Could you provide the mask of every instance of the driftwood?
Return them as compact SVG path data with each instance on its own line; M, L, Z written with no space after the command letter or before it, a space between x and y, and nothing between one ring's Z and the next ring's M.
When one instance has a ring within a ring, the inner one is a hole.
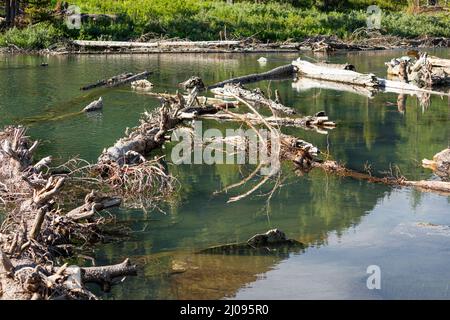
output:
M227 84L244 84L256 82L265 80L280 79L285 79L289 77L293 77L295 75L296 71L295 67L291 64L287 65L281 66L266 72L248 75L230 79L212 85L207 88L209 90L216 88L223 87Z
M87 85L81 88L81 90L85 90L84 91L100 87L105 87L110 88L119 86L123 85L139 80L145 79L153 72L145 71L137 74L131 73L125 73L111 77L111 78L100 80L95 83Z
M264 121L271 125L276 126L298 127L306 129L315 129L319 132L322 132L323 129L331 129L335 127L335 123L329 120L328 116L323 114L318 116L311 116L292 118L284 118L273 116L264 118ZM207 114L199 116L198 118L207 119L211 119L221 121L232 121L249 122L255 124L261 124L263 123L259 117L252 113L241 114L237 114L229 112L219 112L215 114Z
M421 88L416 85L399 81L392 81L376 77L374 74L364 74L351 71L325 67L322 65L318 65L298 59L293 61L293 65L297 67L299 75L307 78L330 81L334 82L378 89L385 91L399 93L412 93L410 94L426 93L440 95L449 95L449 94Z
M437 175L443 179L448 180L450 179L450 148L447 148L436 154L433 158L433 160L423 159L422 162L423 167L428 168L434 171Z
M114 265L109 266L93 267L87 267L81 268L81 278L83 283L96 283L102 286L103 290L106 292L108 292L115 279L120 277L121 278L132 275L137 275L137 269L136 265L132 265L128 258L121 263Z
M121 198L116 198L105 196L100 195L93 190L90 194L86 195L85 199L85 203L81 206L67 213L66 217L70 218L75 221L91 218L96 213L108 208L115 207L120 205L122 200Z
M238 45L242 42L238 41L166 41L144 42L103 41L74 40L71 44L81 47L109 48L147 48L170 47L225 47Z
M0 289L0 299L92 299L97 298L83 286L88 282L104 283L105 280L136 273L136 266L125 265L105 267L99 272L89 269L83 272L89 276L76 285L72 284L73 272L67 266L57 267L59 256L70 256L73 252L74 244L80 241L91 242L98 240L100 236L97 226L105 219L98 219L88 223L78 222L95 210L101 210L111 206L120 204L120 199L97 196L94 192L87 196L85 204L66 215L56 208L57 196L61 194L67 177L44 174L33 163L33 156L38 144L27 137L25 128L6 127L0 134L0 197L6 201L11 210L5 218L7 223L0 225ZM42 166L49 162L40 160Z
M353 85L357 85L367 87L375 87L375 88L380 86L379 82L377 78L374 74L363 74L355 72L355 71L332 68L323 65L318 65L302 60L298 59L292 62L292 63L297 69L298 74L308 78L320 80L324 80Z
M222 97L233 98L238 100L243 99L247 101L250 101L258 106L262 106L267 107L271 110L278 111L288 114L295 114L296 112L294 109L287 107L280 103L272 100L265 97L263 92L261 90L257 89L251 91L246 89L240 85L231 84L227 84L222 87L218 87L211 90L215 95Z
M388 67L387 72L390 75L395 76L406 82L411 82L421 87L430 87L438 85L445 85L450 83L450 60L430 56L426 53L421 53L416 60L409 57L403 57L394 59L384 64Z

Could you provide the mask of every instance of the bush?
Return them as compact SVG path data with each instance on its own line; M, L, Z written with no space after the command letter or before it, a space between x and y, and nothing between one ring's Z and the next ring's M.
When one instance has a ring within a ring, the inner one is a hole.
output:
M28 49L41 49L49 47L52 44L58 41L58 40L62 35L61 31L51 24L47 23L39 23L28 27L24 29L20 29L14 28L7 30L4 34L0 34L0 46L16 45L21 48Z

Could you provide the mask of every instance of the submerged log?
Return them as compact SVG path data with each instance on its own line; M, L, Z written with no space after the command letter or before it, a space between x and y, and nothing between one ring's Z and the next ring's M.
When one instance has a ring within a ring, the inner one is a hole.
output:
M308 78L323 80L353 85L378 89L390 92L401 93L409 93L413 94L422 93L427 93L439 95L450 95L450 94L426 89L417 86L413 84L399 81L392 81L376 77L374 74L364 74L346 70L341 70L333 68L328 68L321 65L318 65L298 59L293 61L293 65L297 67L299 75Z
M369 98L373 98L378 89L371 87L366 87L355 85L340 83L324 80L319 80L300 77L292 83L292 88L300 92L303 91L307 91L313 89L322 89L340 91L347 92L360 95Z
M83 283L96 283L102 286L103 290L106 292L108 292L115 279L120 277L121 278L132 275L132 276L137 275L137 269L136 265L132 265L129 260L130 259L125 259L122 263L114 265L107 266L93 267L85 267L81 268L81 278Z
M297 252L305 249L305 245L302 243L292 239L288 239L283 231L277 229L273 229L261 234L257 234L253 236L245 242L235 243L228 244L210 247L202 250L197 253L202 254L216 254L239 255L266 254L277 254L292 251Z
M142 80L147 78L153 72L145 71L137 74L131 73L124 73L112 77L107 79L100 80L95 83L87 85L80 89L84 91L100 87L105 87L110 88L119 86L127 84L138 80Z

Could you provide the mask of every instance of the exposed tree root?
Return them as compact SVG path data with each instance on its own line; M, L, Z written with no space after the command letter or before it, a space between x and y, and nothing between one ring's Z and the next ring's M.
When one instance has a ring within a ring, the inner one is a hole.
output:
M94 295L84 288L84 283L94 281L96 273L89 269L83 272L92 275L85 281L81 280L77 281L72 268L66 266L57 267L59 258L72 255L77 245L92 243L102 238L98 226L105 222L104 218L94 219L93 215L98 211L120 204L120 200L101 196L93 191L86 197L84 205L65 214L57 207L57 196L62 190L67 177L43 175L33 163L33 153L39 144L27 138L25 128L7 127L0 135L0 177L2 197L10 209L0 228L0 299L94 299ZM135 273L136 268L127 264L126 268L114 267L102 269L101 276L96 280L100 282ZM21 189L21 197L13 195Z

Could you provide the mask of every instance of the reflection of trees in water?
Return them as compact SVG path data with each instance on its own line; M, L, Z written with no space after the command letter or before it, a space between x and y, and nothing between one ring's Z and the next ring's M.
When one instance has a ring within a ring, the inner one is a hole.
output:
M132 258L142 265L145 275L114 289L118 298L131 293L129 288L133 288L133 297L162 298L220 298L233 295L236 291L245 285L256 280L258 276L270 270L282 260L287 258L290 254L270 255L252 254L246 255L203 255L179 252L181 247L190 250L194 248L202 249L212 245L245 241L252 235L276 227L284 231L288 236L309 246L326 245L328 236L333 233L340 235L350 228L360 223L361 217L371 211L380 198L384 197L388 187L371 185L326 175L322 172L315 172L301 178L289 173L289 183L274 197L269 214L259 209L264 206L264 199L254 198L245 200L229 206L225 205L227 197L222 197L211 202L211 191L213 185L224 186L221 181L236 181L238 174L236 170L218 171L213 166L208 173L202 166L191 166L183 170L185 175L178 175L182 185L189 185L189 202L179 207L175 216L168 217L165 223L150 227L147 233L133 242L124 244L119 250L116 246L111 246L109 253L105 252L108 260L115 256L120 256L135 252L136 256ZM182 273L170 275L170 271L174 264L181 265ZM196 180L195 184L188 184L192 177Z

